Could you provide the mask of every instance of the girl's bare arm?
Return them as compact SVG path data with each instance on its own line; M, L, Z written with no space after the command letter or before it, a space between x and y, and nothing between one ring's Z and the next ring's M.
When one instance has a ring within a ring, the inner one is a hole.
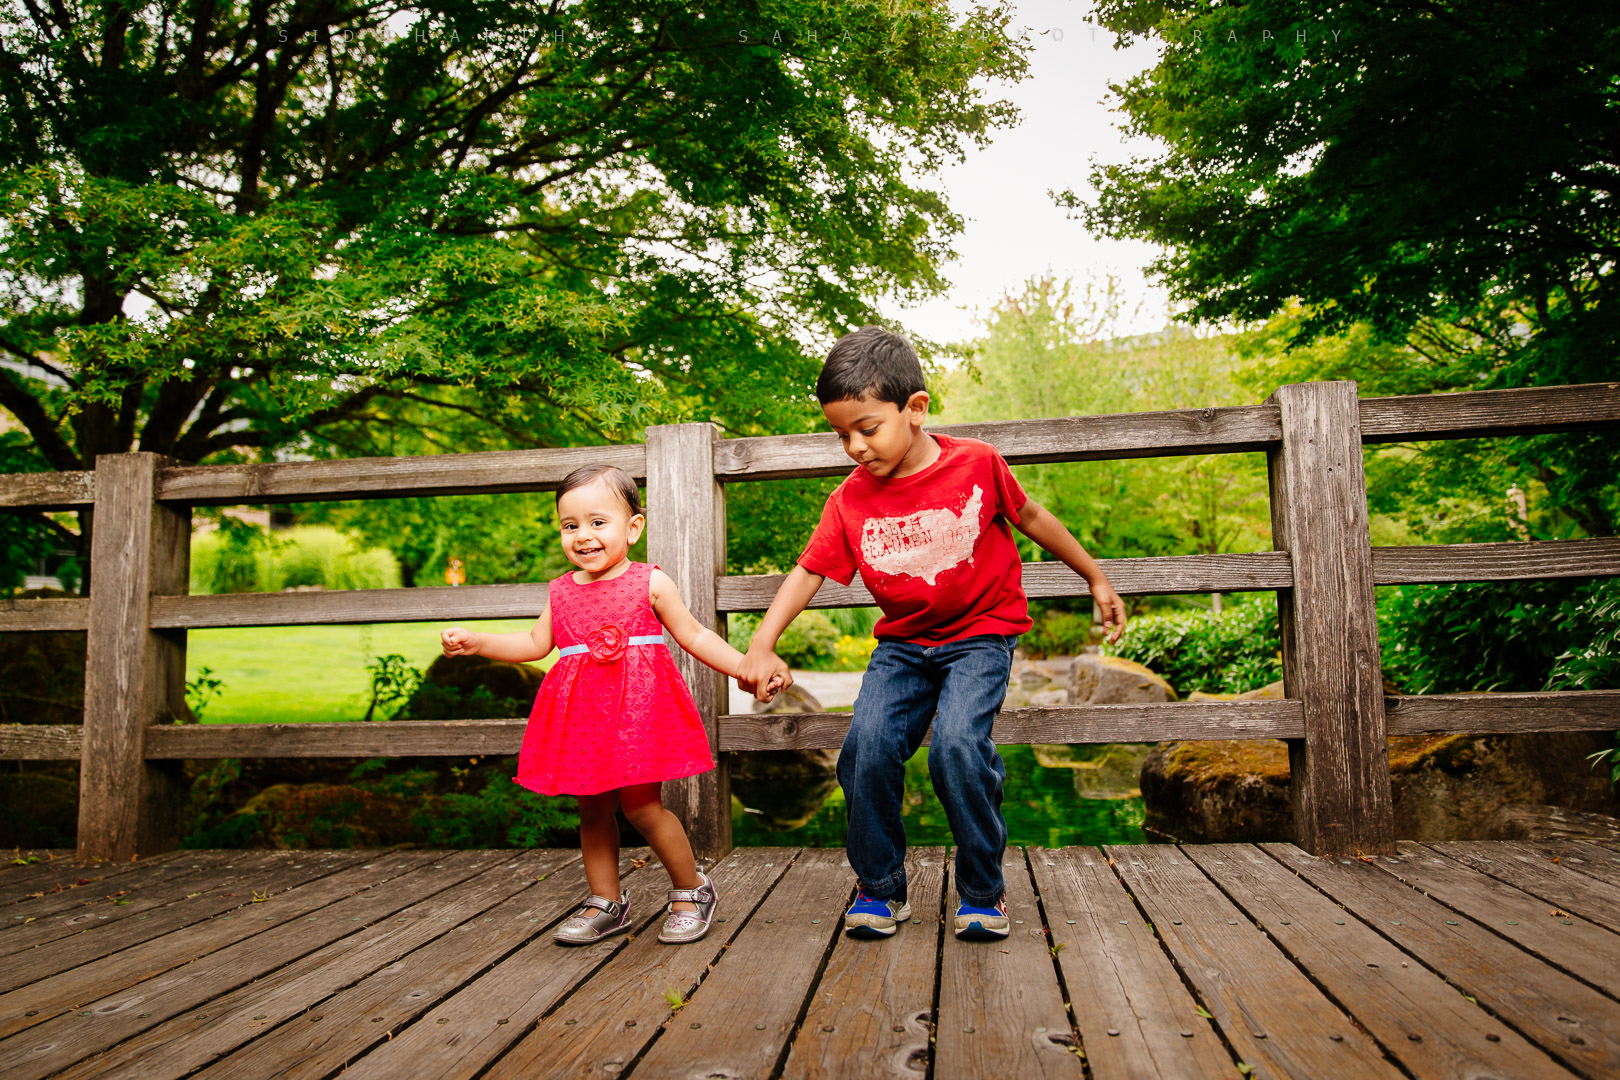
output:
M458 626L441 632L441 643L445 656L479 655L510 662L534 662L549 654L554 649L554 640L548 607L529 631L497 634L476 632Z
M708 666L730 677L735 677L744 655L713 631L702 626L686 607L673 581L662 570L654 568L651 576L650 599L655 613L680 646Z

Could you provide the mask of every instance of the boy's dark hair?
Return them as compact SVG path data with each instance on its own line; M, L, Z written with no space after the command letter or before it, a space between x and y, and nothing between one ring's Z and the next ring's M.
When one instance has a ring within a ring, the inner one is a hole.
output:
M926 389L920 362L910 343L902 336L876 326L865 326L840 338L830 350L816 384L816 394L821 404L866 397L893 403L902 410L911 396Z
M556 492L559 505L561 496L572 490L586 486L600 479L605 480L609 488L619 494L629 509L632 517L644 513L637 484L631 476L621 468L611 465L598 464L583 466L572 471L564 478Z

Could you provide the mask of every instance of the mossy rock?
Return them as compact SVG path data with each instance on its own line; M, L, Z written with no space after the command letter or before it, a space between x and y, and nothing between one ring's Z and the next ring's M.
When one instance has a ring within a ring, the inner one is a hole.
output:
M1396 836L1414 840L1492 839L1500 830L1496 823L1505 808L1524 805L1554 805L1578 811L1612 815L1620 810L1620 799L1606 778L1589 770L1585 757L1612 744L1612 735L1600 732L1487 735L1457 734L1391 737L1388 741ZM1146 828L1156 833L1189 842L1250 842L1294 840L1288 747L1279 740L1161 743L1142 766L1141 786L1146 806Z

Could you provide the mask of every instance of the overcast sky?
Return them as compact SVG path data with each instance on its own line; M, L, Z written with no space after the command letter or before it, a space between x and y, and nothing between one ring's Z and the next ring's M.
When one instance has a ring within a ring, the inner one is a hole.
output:
M1089 199L1087 178L1092 162L1115 162L1154 151L1152 141L1125 141L1105 101L1110 82L1121 82L1156 62L1158 43L1141 43L1116 51L1111 34L1084 20L1085 5L1061 0L1025 0L1016 4L1015 24L1028 25L1035 43L1028 77L1016 85L989 84L992 95L1015 102L1023 114L1017 128L998 132L988 149L969 149L965 162L948 168L936 177L952 208L967 220L954 244L960 258L945 269L952 286L947 296L908 309L890 301L883 313L900 318L909 331L938 341L977 337L976 311L981 316L1005 291L1016 290L1026 278L1050 271L1062 278L1112 273L1119 277L1137 317L1119 328L1123 334L1161 329L1169 316L1164 290L1150 287L1141 269L1157 254L1146 242L1105 240L1090 235L1078 219L1070 220L1046 193L1070 188Z

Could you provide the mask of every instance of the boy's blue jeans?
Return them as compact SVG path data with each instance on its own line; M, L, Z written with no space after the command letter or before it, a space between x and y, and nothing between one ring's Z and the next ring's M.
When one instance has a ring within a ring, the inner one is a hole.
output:
M961 899L975 906L993 906L1005 891L1001 863L1008 833L1000 811L1006 769L991 739L992 722L1005 697L1016 636L979 635L937 646L891 641L880 642L873 653L854 707L852 722L836 768L848 810L847 854L864 892L879 900L896 894L906 883L904 860L907 845L902 820L905 762L919 748L932 720L933 728L928 760L934 791L944 807L956 845L956 887Z

